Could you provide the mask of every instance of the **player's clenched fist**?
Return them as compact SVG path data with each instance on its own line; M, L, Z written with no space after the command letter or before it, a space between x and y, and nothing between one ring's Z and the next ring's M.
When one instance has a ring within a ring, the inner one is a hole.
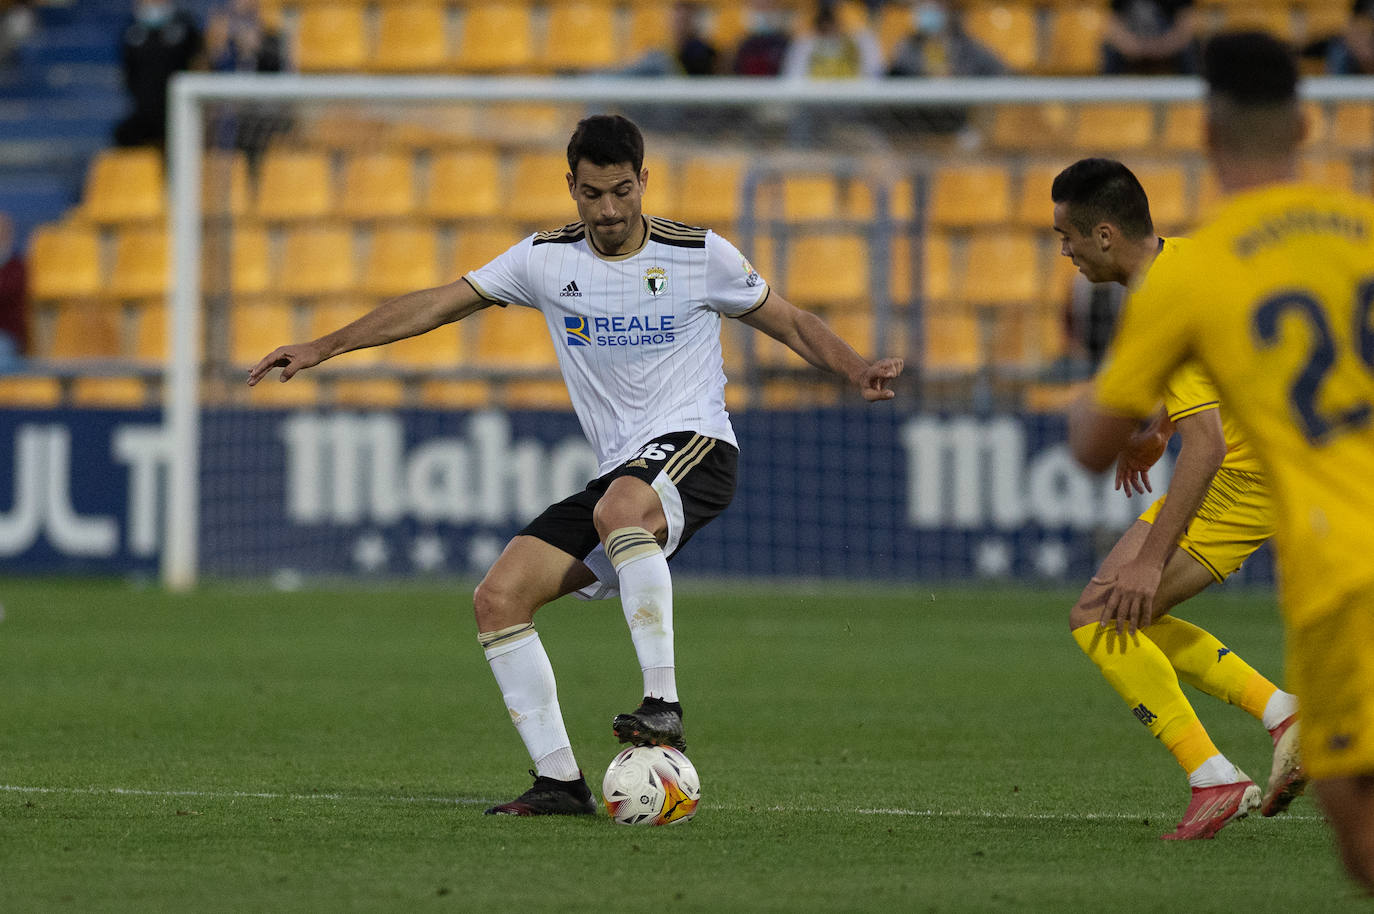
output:
M859 384L863 397L870 402L892 399L896 392L887 386L888 382L900 376L904 367L904 359L892 357L882 359L871 364L860 377Z

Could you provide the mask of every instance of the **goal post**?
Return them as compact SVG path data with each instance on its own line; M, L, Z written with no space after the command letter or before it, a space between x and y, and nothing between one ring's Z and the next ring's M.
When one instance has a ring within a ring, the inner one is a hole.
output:
M267 352L284 332L312 333L398 291L371 274L376 264L425 266L446 281L479 264L458 257L576 217L565 196L562 215L508 214L525 162L555 162L577 118L593 111L622 110L644 126L657 214L692 222L721 194L730 198L725 233L787 297L810 303L869 355L906 354L912 382L874 443L850 426L838 391L750 334L727 334L732 409L785 436L828 422L817 438L846 438L897 457L860 491L884 493L861 510L892 515L879 528L916 544L872 561L830 555L823 516L800 534L782 507L761 527L731 528L717 550L722 563L741 573L960 576L982 567L1013 575L1061 574L1082 564L1016 551L1050 531L1077 556L1094 528L1121 519L1069 504L1088 490L1057 461L1054 419L1019 419L1039 387L1063 381L1063 353L1050 341L1068 275L1053 257L1048 212L1017 212L1012 196L1044 168L1098 151L1185 170L1195 197L1203 180L1201 149L1164 142L1169 113L1200 101L1202 84L1190 78L1017 78L799 82L725 78L476 78L217 74L178 74L170 88L168 359L163 392L168 478L161 574L168 588L188 589L204 574L309 573L343 549L362 573L395 566L397 529L417 567L476 570L518 514L577 481L586 464L549 360L489 356L486 324L442 341L449 351L398 346L397 353L343 360L302 384L300 400L241 391L245 342ZM995 442L1014 441L1028 453L1014 469L910 478L931 460L917 446L928 439L985 463ZM1321 108L1333 136L1339 108L1374 104L1374 79L1315 79L1304 83L1305 99ZM467 186L488 208L424 197L446 168L474 168L495 150L499 186ZM1099 149L1079 144L1071 124L1145 109L1149 135ZM941 170L981 162L1007 187L969 187L963 218L938 213ZM383 199L374 213L359 202L389 180L367 172L362 153L396 151L414 214ZM300 519L315 549L273 564L295 548L284 535L268 534L275 500ZM1346 166L1340 179L1369 189L1369 151L1338 144L1319 153ZM741 166L733 178L689 186L675 173L723 155ZM267 192L277 151L303 149L298 176ZM230 508L255 472L287 480L262 486L252 511ZM1050 132L1032 136L999 113L1014 109L1038 112ZM1023 290L1010 264L1024 247L1035 260ZM311 210L315 165L325 171L324 201ZM205 165L216 151L233 154L229 172ZM979 224L976 209L996 196L1001 209ZM525 435L521 409L549 418ZM930 111L961 112L953 129ZM938 286L945 269L956 272L956 288ZM465 549L466 565L435 560ZM1004 543L1014 556L1004 563L990 542ZM830 456L852 461L869 452L840 450ZM303 277L308 263L322 268L318 281ZM739 558L776 549L752 566ZM261 449L288 450L261 463ZM459 546L444 531L463 529Z

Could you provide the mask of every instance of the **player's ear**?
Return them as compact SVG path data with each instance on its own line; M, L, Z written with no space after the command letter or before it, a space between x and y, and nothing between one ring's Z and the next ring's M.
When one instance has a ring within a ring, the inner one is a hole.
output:
M1109 223L1103 222L1094 227L1093 233L1100 249L1104 251L1109 249L1114 242L1116 235L1115 227Z
M569 172L565 175L570 195L575 198L575 178L573 172Z
M647 166L642 168L639 177L639 182L641 193L647 190L647 186L649 177L649 171Z

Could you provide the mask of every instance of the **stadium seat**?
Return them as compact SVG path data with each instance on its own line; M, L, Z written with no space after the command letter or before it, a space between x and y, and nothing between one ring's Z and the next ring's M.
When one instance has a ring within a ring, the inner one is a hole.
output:
M455 369L463 365L463 328L461 324L449 324L419 335L390 343L381 350L382 359L389 364L409 368L442 371ZM499 320L505 312L515 308L492 311L490 319Z
M300 339L306 334L298 332L295 309L290 303L280 299L263 298L244 302L235 302L228 311L229 358L234 365L252 366L283 341ZM276 386L275 375L264 382Z
M837 179L832 174L816 174L798 173L783 175L778 183L778 198L780 205L777 212L786 223L834 220L840 213L840 188Z
M709 155L695 155L679 165L677 171L677 219L691 224L728 232L739 217L741 209L745 160L735 156Z
M525 369L556 368L557 362L543 313L535 309L521 306L511 306L500 309L492 308L470 319L475 323L474 361L488 368Z
M897 46L909 35L913 32L912 17L912 9L908 4L894 3L884 3L878 10L878 17L874 31L885 60L890 61Z
M935 226L951 228L966 228L996 225L1006 222L1010 214L1010 193L1008 173L1003 166L992 164L977 165L949 165L938 168L934 175L930 203L929 221Z
M1133 170L1146 192L1157 233L1174 234L1191 226L1194 215L1192 203L1188 188L1188 173L1180 163L1173 163L1164 165L1137 165Z
M599 0L566 0L550 5L545 40L539 59L540 65L557 72L592 70L604 70L623 62L619 56L622 52L616 39L616 26L615 11L610 3Z
M168 335L168 309L165 301L158 299L147 299L127 305L128 317L133 323L133 334L132 357L137 360L148 363L165 363L169 350L167 343Z
M1070 162L1038 162L1027 166L1020 175L1013 222L1018 226L1038 230L1049 230L1053 222L1053 205L1051 193L1054 178Z
M1039 252L1036 233L1000 230L977 232L969 240L963 274L957 293L962 300L975 305L1009 306L1035 302L1041 287Z
M947 235L932 233L925 236L920 267L924 278L921 289L923 299L927 302L948 300L953 295L953 271L951 242ZM916 289L912 282L913 272L916 268L912 261L912 239L903 233L893 237L889 290L892 303L899 305L906 305L913 302Z
M1374 104L1367 102L1344 102L1336 105L1332 114L1328 136L1331 143L1337 149L1367 153L1374 144Z
M505 207L506 216L519 222L537 225L539 230L549 230L578 220L577 211L570 196L565 176L568 172L566 153L547 151L521 153L516 159L511 179L506 185L510 194Z
M376 50L368 63L370 69L380 72L409 72L416 73L441 71L449 62L446 8L437 0L405 0L405 2L380 4L378 10Z
M378 302L374 300L358 298L346 294L338 296L330 296L315 301L301 312L305 320L307 338L317 338L353 322L373 309ZM377 364L384 360L383 347L370 347L344 353L330 360L330 368L355 368Z
M476 132L488 140L507 146L527 144L546 144L549 138L567 133L567 125L584 116L581 110L549 103L525 102L492 102L480 107L476 121Z
M58 302L56 309L50 351L39 354L55 359L70 359L117 358L122 355L122 315L120 309L107 303L83 300Z
M204 216L226 216L241 217L249 211L249 173L246 154L239 152L214 150L206 153L203 163L201 206Z
M1104 3L1077 3L1049 10L1050 20L1046 54L1037 70L1048 75L1067 75L1086 76L1099 74L1102 63L1102 37L1108 21L1108 9Z
M237 296L261 294L271 289L273 274L271 264L268 232L263 226L251 223L240 223L235 225L229 239L230 249L228 254L230 267L229 289Z
M1328 142L1332 128L1327 115L1327 107L1321 103L1314 100L1307 100L1302 103L1303 115L1306 121L1306 132L1302 144L1304 151L1322 151Z
M648 184L642 199L643 211L646 215L659 216L677 221L681 221L675 183L672 179L673 172L666 159L653 155L646 155L642 166L649 172Z
M1338 35L1344 32L1350 18L1351 4L1336 0L1309 0L1301 5L1303 24L1301 40L1303 44L1309 44Z
M1000 149L1050 151L1060 152L1070 144L1071 127L1074 120L1072 108L1058 101L1032 104L1002 104L994 108L990 135L993 146Z
M503 188L500 159L494 148L480 148L447 151L437 154L430 163L424 192L422 209L427 215L439 219L484 219L496 215L501 208Z
M328 388L330 392L330 401L333 406L355 409L389 409L404 406L406 399L406 388L402 379L378 377L357 378L353 377L337 377L331 379Z
M411 215L415 210L414 170L411 156L403 151L361 153L350 157L344 167L342 195L340 209L342 214L355 220L378 219Z
M62 390L60 380L54 377L33 375L0 374L0 407L11 408L51 409L60 405L62 400Z
M1308 155L1300 160L1300 176L1301 180L1330 188L1352 190L1354 183L1353 167L1349 158L1340 158Z
M352 229L345 226L305 224L290 229L285 238L280 276L276 287L278 291L290 295L311 295L336 294L352 290L355 279Z
M821 234L809 233L795 236L788 247L787 268L783 286L787 298L801 306L828 306L832 308L866 306L870 303L869 266L870 261L867 240L859 231L846 231Z
M158 220L164 217L164 175L161 154L154 148L110 148L98 152L88 171L80 212L84 218L97 223Z
M1287 4L1246 3L1232 2L1222 6L1221 28L1225 30L1236 30L1255 29L1265 31L1286 41L1292 41L1296 32L1291 11Z
M460 231L454 244L448 278L455 279L490 262L529 234L505 225L499 225Z
M1013 71L1028 72L1034 69L1037 63L1038 46L1036 12L1029 3L1013 2L979 2L966 9L963 18L966 31L989 48Z
M273 372L251 389L241 382L231 383L227 392L229 402L262 408L300 409L314 407L320 402L319 382L313 377L294 376L288 383L280 383L277 372ZM247 364L253 365L266 352L258 352Z
M455 65L461 70L471 72L504 72L527 71L535 69L537 63L532 34L532 14L528 4L520 2L493 2L489 3L474 3L464 7L461 33Z
M993 362L1003 368L1025 371L1032 371L1050 363L1063 353L1065 345L1061 316L1052 309L1040 307L1002 309L992 314L991 350L989 354Z
M167 232L162 226L150 227L135 225L122 228L115 239L114 262L107 293L117 298L137 298L166 295L169 269Z
M720 49L736 49L748 31L747 12L747 5L730 0L717 0L709 4L710 10L706 31L714 45ZM727 64L732 51L724 51L727 57Z
M566 386L562 380L516 380L503 384L499 384L490 388L493 405L518 409L556 411L568 411L572 409L570 399Z
M97 233L92 227L71 223L50 223L40 226L34 233L30 241L31 293L36 300L93 296L101 291L103 284L101 265L101 244Z
M254 209L258 217L273 221L320 218L332 213L334 195L331 163L327 154L308 150L286 149L272 149L265 154L259 176Z
M373 233L360 287L363 292L373 295L388 297L419 289L433 287L440 283L437 234L429 225L404 224L379 228Z
M1151 104L1134 102L1100 104L1085 104L1080 106L1071 137L1072 144L1088 155L1096 151L1120 151L1141 149L1151 145L1155 136L1155 110Z
M824 319L831 330L843 339L862 355L870 359L902 354L895 349L888 350L893 346L891 340L875 340L874 316L871 311L864 311L830 312L825 314ZM892 338L901 338L894 334Z
M338 3L336 4L303 6L298 13L295 53L292 58L301 72L342 72L362 70L368 56L364 7L360 4Z
M1163 125L1160 132L1159 143L1164 151L1176 152L1180 151L1199 152L1203 149L1204 127L1204 109L1200 102L1171 102L1165 107Z
M924 332L923 349L920 364L921 370L935 375L972 373L981 366L981 337L979 324L974 314L964 310L937 309L926 312L923 328Z
M669 4L654 2L631 2L628 7L629 16L626 41L624 45L625 61L635 61L652 50L670 55L673 49L673 9ZM693 6L694 13L700 8Z
M85 376L75 378L71 383L70 400L73 406L93 408L140 408L156 401L159 390L149 390L149 384L143 378L126 376Z
M486 382L478 380L460 380L439 378L422 380L419 389L418 400L422 405L440 408L469 410L482 408L490 405L491 397Z

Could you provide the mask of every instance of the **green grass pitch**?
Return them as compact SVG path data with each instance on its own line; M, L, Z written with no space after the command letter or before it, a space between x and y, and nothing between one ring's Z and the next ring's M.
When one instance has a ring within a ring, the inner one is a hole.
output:
M603 816L573 820L486 818L481 810L528 787L527 760L474 638L468 585L286 593L235 585L179 596L117 583L0 580L0 911L597 911L665 908L704 911L1368 911L1343 877L1314 802L1305 796L1281 819L1247 818L1208 842L1160 842L1187 803L1186 780L1067 636L1068 591L682 583L676 610L679 673L693 758L702 775L704 799L696 820L677 828L620 828ZM560 602L537 620L555 667L574 748L595 790L616 748L608 723L639 699L639 673L617 603ZM1281 627L1267 591L1203 596L1184 611L1260 668L1281 679ZM1243 712L1198 695L1195 702L1219 746L1261 783L1269 770L1268 735Z

